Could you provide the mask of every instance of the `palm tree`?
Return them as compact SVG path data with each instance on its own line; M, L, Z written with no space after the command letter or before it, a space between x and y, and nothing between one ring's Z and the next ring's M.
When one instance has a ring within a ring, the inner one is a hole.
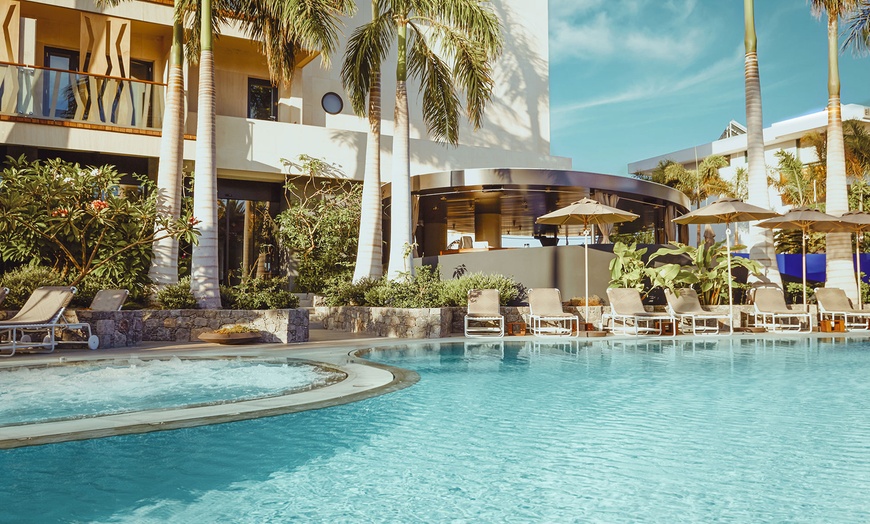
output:
M371 22L357 29L349 41L345 62L353 64L345 81L353 95L363 99L369 92L372 73L378 71L394 37L397 45L396 94L394 122L391 206L391 231L388 276L393 280L413 271L410 245L412 241L409 132L407 81L409 74L421 79L424 121L433 138L453 144L458 143L460 101L459 94L464 92L467 117L477 129L481 124L485 107L492 94L491 63L500 52L502 45L500 24L488 3L482 0L381 0L378 5L379 15ZM358 114L361 103L354 107Z
M266 57L272 82L289 81L295 68L296 53L304 49L320 51L322 64L328 66L330 53L336 48L338 37L338 17L350 14L355 7L353 0L320 0L305 2L286 2L279 0L215 0L215 5L209 0L178 0L176 18L189 17L193 20L188 52L189 56L199 53L199 83L196 161L194 185L194 215L200 222L201 235L193 250L192 261L191 289L200 308L220 308L217 224L217 187L215 159L215 100L213 38L215 33L225 21L225 17L231 16L252 39L258 42Z
M758 65L757 48L754 14L754 0L744 0L745 40L745 97L747 126L748 202L766 209L770 207L770 203L764 153L762 100ZM759 262L764 270L760 273L765 279L782 287L781 277L776 262L772 230L750 226L749 254L750 258Z
M167 87L161 133L161 145L157 177L158 197L158 213L178 219L181 212L181 185L183 162L184 96L183 63L183 53L184 34L181 20L176 20L173 25L173 33L169 61ZM154 241L149 275L152 281L159 287L178 282L178 240L166 235ZM95 0L98 6L117 5L122 0Z
M726 195L731 195L731 188L727 182L722 179L718 170L729 165L727 160L720 155L712 155L702 160L696 170L687 170L682 164L672 163L665 168L664 183L682 192L688 196L691 203L698 207L704 201L713 196ZM697 245L701 245L701 229L700 224L697 229Z
M826 212L837 215L848 211L847 184L842 120L841 113L838 59L838 19L853 11L858 5L858 0L809 0L813 14L818 18L824 13L827 17L828 55L828 107L826 175ZM852 260L851 235L847 233L828 233L826 245L826 286L842 288L852 300L857 300L858 292Z
M366 278L378 279L383 275L383 255L381 186L380 163L381 113L380 70L381 58L389 44L388 40L372 42L362 42L357 45L374 47L377 51L369 55L367 61L351 60L351 55L347 53L342 70L342 77L345 88L350 94L353 110L360 116L366 116L365 91L368 91L368 113L369 129L367 137L366 165L365 169L355 269L353 277L354 283ZM368 28L373 33L355 32L351 39L363 39L385 33L374 29L378 26L373 25ZM378 0L372 0L372 22L378 21ZM367 80L367 89L354 85L353 81L358 78ZM364 58L358 55L357 59Z

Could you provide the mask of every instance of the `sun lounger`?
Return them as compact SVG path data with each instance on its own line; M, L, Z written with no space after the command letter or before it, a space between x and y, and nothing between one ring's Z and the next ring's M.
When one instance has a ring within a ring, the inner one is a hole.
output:
M759 287L754 290L753 297L755 325L773 332L808 332L812 329L810 313L788 309L781 289L772 287Z
M579 332L579 316L563 311L560 291L556 288L535 288L528 291L530 313L529 318L529 329L532 334L538 336L571 336L575 330Z
M691 288L676 289L676 293L665 287L664 293L667 301L668 312L676 319L679 324L684 322L687 326L686 331L690 331L694 335L716 335L721 334L720 321L727 321L729 335L733 333L733 327L728 315L718 314L705 310L702 306L696 291Z
M88 309L91 311L120 311L128 296L129 292L125 289L109 289L97 291ZM87 333L83 340L64 340L64 343L86 343L90 349L94 350L99 347L99 337L92 334L90 323L80 322L74 322L72 323L64 323L61 327L66 330L76 330Z
M499 303L499 293L497 289L473 289L468 292L467 312L464 322L464 332L466 337L496 336L500 337L504 336L504 316L500 314Z
M36 289L15 316L8 320L0 322L0 356L13 356L18 348L42 348L49 352L53 351L57 343L56 334L59 329L63 329L64 322L62 314L76 291L76 287L51 287L45 286Z
M610 312L603 315L601 326L602 330L609 328L614 333L635 335L646 334L662 334L662 322L670 322L674 327L676 323L675 317L668 313L650 312L646 311L641 300L640 294L635 288L608 288L607 293L610 304ZM672 337L676 334L677 329L673 329Z
M833 321L839 318L843 320L843 324L847 330L868 330L870 319L870 310L861 310L854 308L853 304L842 289L838 288L816 288L815 293L819 310L819 316L822 321L829 320Z

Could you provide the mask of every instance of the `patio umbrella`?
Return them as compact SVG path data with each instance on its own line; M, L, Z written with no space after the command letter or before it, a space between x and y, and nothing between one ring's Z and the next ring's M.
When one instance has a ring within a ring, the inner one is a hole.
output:
M825 232L844 231L844 227L836 217L808 207L803 207L794 209L779 217L758 222L757 226L770 229L798 230L802 231L802 256L803 298L804 306L808 311L806 289L806 235L808 231Z
M609 224L636 220L639 215L613 207L607 206L589 198L584 198L567 206L538 217L535 223L554 225L583 225L584 235L589 235L589 225L600 224ZM588 259L588 241L584 245L585 291L585 322L589 322Z
M723 198L673 220L676 224L705 224L722 223L726 224L726 249L729 272L728 285L729 313L733 319L733 308L732 285L730 276L731 268L730 245L730 223L760 220L779 216L779 213L732 198Z
M859 287L858 291L859 309L863 309L860 286L861 279L860 258L860 240L864 232L870 230L870 213L863 211L850 211L840 216L840 223L845 229L856 234L856 272L858 276L858 283Z

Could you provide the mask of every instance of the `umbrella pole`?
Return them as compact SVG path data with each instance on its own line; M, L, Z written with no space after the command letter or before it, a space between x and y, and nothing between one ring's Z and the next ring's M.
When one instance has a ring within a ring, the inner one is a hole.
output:
M589 323L589 298L588 275L588 236L584 245L584 259L585 281L585 312L584 323ZM589 235L589 226L584 223L584 236Z
M731 236L730 224L726 223L726 228L725 232L726 240L726 246L728 266L728 275L727 279L728 283L729 315L731 326L734 322L733 315L733 303L732 280L731 267L730 244L730 234Z
M807 279L806 270L806 248L805 244L806 230L802 228L802 265L803 287L803 300L805 311L809 311L807 302L806 283Z
M856 231L856 257L857 275L858 293L858 297L859 309L863 309L862 298L862 279L860 265L860 237L864 235L861 231Z

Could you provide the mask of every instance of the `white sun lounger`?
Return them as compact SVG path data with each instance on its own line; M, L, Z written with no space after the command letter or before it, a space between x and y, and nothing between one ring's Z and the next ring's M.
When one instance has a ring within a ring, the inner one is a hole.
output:
M532 334L538 336L571 336L575 330L579 332L579 316L563 311L560 291L556 288L535 288L528 291L530 313L529 318L529 329Z
M860 310L855 308L850 300L842 289L838 288L815 288L815 294L818 304L820 320L832 320L842 319L846 329L851 331L856 330L869 330L868 322L870 322L870 310Z
M464 333L466 337L472 337L495 336L500 337L504 336L504 316L500 313L499 304L499 291L495 289L473 289L468 292L467 312L464 322Z
M45 286L36 289L17 313L10 320L0 321L0 356L8 357L14 355L19 348L40 348L48 350L42 352L53 352L57 343L56 334L65 324L63 313L76 291L76 287L55 287Z
M640 294L635 288L608 288L607 293L610 304L610 312L602 316L601 330L607 329L607 325L610 324L609 329L614 333L634 335L647 334L660 334L662 330L661 322L669 322L676 324L675 318L669 313L650 312L646 311L641 300ZM671 336L675 336L677 330L675 328Z
M729 319L729 315L716 314L704 309L695 290L691 288L685 288L677 289L675 293L669 289L665 288L664 292L667 302L668 312L680 323L685 322L688 330L694 335L715 335L722 334L720 327L720 321L725 321ZM733 334L733 325L728 321L728 334Z
M789 309L781 289L772 287L759 287L754 290L753 298L755 323L758 326L763 327L773 332L808 332L812 330L811 315L807 312Z

